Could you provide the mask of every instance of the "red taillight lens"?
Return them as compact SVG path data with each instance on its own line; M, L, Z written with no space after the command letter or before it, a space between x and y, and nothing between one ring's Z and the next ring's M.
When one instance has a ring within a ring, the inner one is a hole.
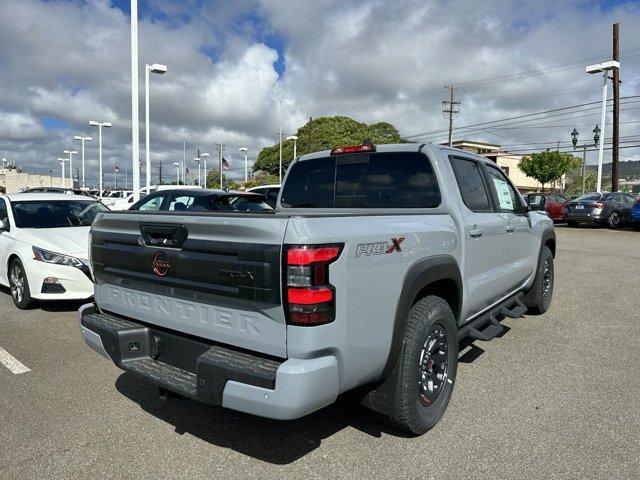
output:
M346 154L353 153L375 152L376 150L375 145L361 145L359 146L348 146L336 148L332 149L330 153L332 155Z
M600 209L604 208L604 204L597 202L593 204L593 208L597 208Z
M309 305L333 301L333 290L328 287L314 287L312 288L288 288L288 300L290 304L298 304Z
M329 264L338 259L342 249L343 245L321 245L317 246L291 246L287 248L285 269L286 281L286 310L289 325L307 326L318 325L332 322L335 318L335 290L329 282Z
M339 254L342 246L314 247L310 246L303 246L299 247L291 247L287 252L287 265L308 265L313 263L330 261L335 259Z

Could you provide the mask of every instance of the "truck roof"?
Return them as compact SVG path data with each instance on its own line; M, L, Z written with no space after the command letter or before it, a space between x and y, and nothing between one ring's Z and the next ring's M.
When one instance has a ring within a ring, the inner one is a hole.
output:
M456 148L429 143L403 143L399 144L384 144L376 145L376 152L417 152L421 150L428 154L430 152L441 150L451 151L451 153L463 154L466 156L470 156L479 161L490 164L495 165L495 163L488 159L465 150ZM324 150L303 155L298 158L298 161L302 161L329 156L331 154L331 150Z

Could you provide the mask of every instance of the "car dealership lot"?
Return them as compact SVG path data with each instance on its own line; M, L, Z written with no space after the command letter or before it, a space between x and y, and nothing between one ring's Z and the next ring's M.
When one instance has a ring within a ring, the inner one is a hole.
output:
M640 365L638 271L640 264L639 236L633 231L559 227L557 231L556 286L553 305L547 315L504 320L510 330L501 338L463 350L454 395L443 420L423 437L407 438L379 424L373 414L345 400L296 422L280 423L182 400L159 401L155 388L140 382L92 352L81 339L75 311L77 304L51 305L25 312L16 310L7 291L0 293L0 347L31 371L15 374L0 364L0 478L268 478L332 477L485 478L639 478L640 464L635 445L640 434L640 379L637 374Z

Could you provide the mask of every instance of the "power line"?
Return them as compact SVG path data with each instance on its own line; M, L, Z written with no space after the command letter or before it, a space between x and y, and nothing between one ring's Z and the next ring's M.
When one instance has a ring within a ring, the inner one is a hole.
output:
M547 67L543 70L539 69L535 69L524 71L511 75L492 77L480 80L464 82L457 82L457 88L463 88L471 86L485 85L519 79L526 77L528 78L542 75L546 75L563 71L593 61L606 57L608 58L608 53L604 53L600 55L551 66ZM393 107L408 104L427 97L438 95L440 90L436 88L430 88L403 99L396 101L385 102L374 106L364 108L360 110L354 110L349 113L352 115L356 115L367 112L380 110L386 107ZM626 58L634 56L640 55L640 45L621 52Z
M593 105L600 104L600 101L594 101L575 105L526 114L495 120L466 125L464 126L455 128L454 131L466 130L473 127L493 125L505 122L543 115L547 117L559 116L557 115L546 115L568 110L573 110L577 108L587 107ZM438 130L430 132L426 132L405 136L405 138L420 138L433 136L447 131L446 129L444 130ZM640 95L622 97L626 99L640 98ZM591 108L581 110L583 111L599 107L593 107ZM580 113L580 111L570 113ZM518 122L510 122L514 124Z

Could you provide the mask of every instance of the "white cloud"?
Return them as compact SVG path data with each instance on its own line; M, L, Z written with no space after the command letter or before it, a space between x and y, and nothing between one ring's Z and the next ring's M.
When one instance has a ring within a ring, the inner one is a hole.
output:
M292 132L312 116L343 114L368 122L386 120L397 125L405 135L446 128L440 112L444 83L457 83L462 112L455 124L463 125L562 106L599 100L599 80L584 74L584 64L571 61L609 56L611 22L621 21L623 96L637 93L640 46L640 9L632 2L607 11L590 1L478 1L360 0L347 1L245 0L234 2L212 2L160 0L148 4L140 24L140 77L142 81L144 63L167 63L168 74L151 78L152 151L155 166L161 158L166 167L183 156L182 142L187 140L190 158L197 147L210 151L222 135L232 167L243 167L237 148L247 144L254 156L261 147L276 140L279 98L283 98L285 130ZM130 96L129 18L107 0L0 0L0 63L3 91L0 101L0 156L13 157L29 169L48 170L41 159L54 163L61 150L73 145L73 134L97 134L86 123L90 119L113 121L114 128L105 132L105 171L130 163ZM561 127L478 131L470 133L475 138L509 144L559 139L566 142L572 126L599 122L596 110L593 117L557 120ZM39 121L43 117L54 117L71 125L71 130L45 130ZM97 176L95 141L88 148L89 179ZM286 69L281 77L275 70L281 42ZM630 122L639 117L629 104L621 120ZM501 81L478 84L478 80L505 76ZM624 125L622 136L633 134L632 124ZM508 78L523 70L531 73L521 78ZM141 81L141 121L144 102Z

